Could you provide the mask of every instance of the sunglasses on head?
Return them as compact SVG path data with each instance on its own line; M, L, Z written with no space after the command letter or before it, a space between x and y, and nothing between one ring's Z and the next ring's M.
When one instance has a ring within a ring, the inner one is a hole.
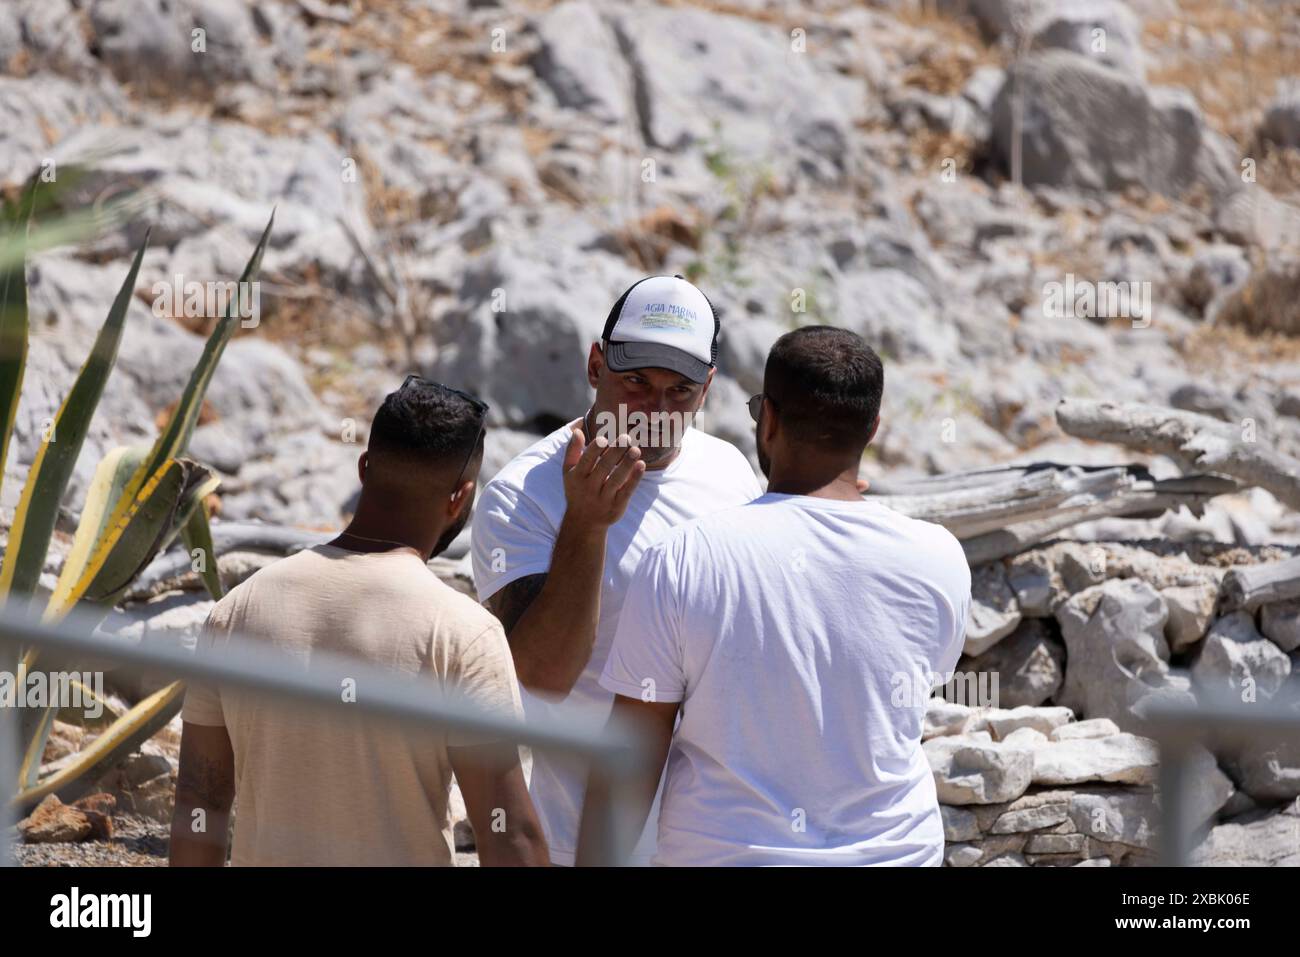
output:
M408 374L399 390L407 388L412 382L419 382L434 386L463 398L475 409L479 420L478 430L474 441L471 446L457 478L452 489L458 488L463 479L469 463L485 433L486 417L490 407L487 403L468 393L427 379L418 374Z

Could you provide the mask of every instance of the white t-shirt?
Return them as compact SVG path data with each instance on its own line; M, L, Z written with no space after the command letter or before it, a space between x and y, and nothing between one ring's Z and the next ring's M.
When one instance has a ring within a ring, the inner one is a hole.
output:
M624 515L607 533L596 638L592 657L565 701L597 708L602 721L612 708L613 694L600 687L599 677L614 636L627 585L644 550L674 528L695 518L756 499L763 491L751 466L735 446L692 427L684 433L679 455L666 469L646 470L631 497ZM562 467L571 432L566 424L518 455L482 488L472 522L472 561L474 581L481 602L508 584L522 577L547 572L566 505ZM585 769L572 759L535 749L529 788L556 864L573 864L586 781ZM656 804L631 862L648 865L654 851ZM545 713L551 704L523 689L525 715Z
M683 701L664 777L656 865L832 864L940 865L945 840L932 772L920 745L929 675L951 671L961 654L970 599L970 570L958 540L941 526L903 516L881 504L772 493L675 529L646 552L632 582L600 684L617 693L639 699L649 678L659 702Z

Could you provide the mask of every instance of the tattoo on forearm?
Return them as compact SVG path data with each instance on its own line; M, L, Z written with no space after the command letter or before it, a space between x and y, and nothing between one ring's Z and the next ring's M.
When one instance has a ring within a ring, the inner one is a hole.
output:
M229 769L220 762L201 756L195 756L190 760L182 763L177 779L177 795L188 799L187 803L222 811L229 810L234 797L234 784Z
M501 622L508 638L518 622L540 593L547 580L547 574L543 573L523 577L505 586L487 600L486 606Z

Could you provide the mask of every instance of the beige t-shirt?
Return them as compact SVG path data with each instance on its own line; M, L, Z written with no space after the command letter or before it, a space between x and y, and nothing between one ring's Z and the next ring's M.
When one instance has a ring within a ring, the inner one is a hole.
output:
M188 688L182 718L188 723L227 727L235 759L237 810L232 856L233 865L455 865L448 805L452 775L446 747L480 742L437 727L414 733L362 717L284 705L240 690L194 684ZM510 650L499 621L479 604L439 580L412 550L360 553L322 544L265 567L225 596L211 611L201 640L219 648L231 631L268 642L278 650L306 662L315 650L365 659L367 664L438 682L508 716L523 717Z

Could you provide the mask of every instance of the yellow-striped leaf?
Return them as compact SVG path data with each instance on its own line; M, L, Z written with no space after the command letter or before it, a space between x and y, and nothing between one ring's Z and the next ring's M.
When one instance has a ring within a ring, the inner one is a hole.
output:
M66 587L61 580L46 609L44 620L56 621L62 618L79 602L100 606L105 614L139 573L176 535L201 497L215 489L219 480L196 462L184 459L168 459L144 484L115 519L111 519L98 548L93 552L79 578Z
M13 802L22 810L29 809L50 793L56 793L62 801L70 801L79 796L104 773L120 760L134 751L163 727L180 711L184 700L185 685L181 682L174 682L138 703L104 732L74 761L35 786L22 789Z
M182 538L187 550L193 559L197 550L201 559L199 574L212 598L218 601L223 597L224 591L213 544L206 501L201 501L193 510L182 531Z
M226 314L217 324L209 338L181 398L160 435L125 487L98 536L86 568L79 571L80 576L99 573L95 565L95 556L107 557L104 538L120 527L144 485L157 477L164 463L182 454L189 441L197 421L202 403L218 362L240 318L241 299L248 283L255 281L274 220L274 212L239 280L236 294L229 303ZM56 593L64 605L75 586L70 585L67 589L60 588ZM61 617L62 612L54 612L54 597L46 616Z
M20 256L15 263L0 270L0 481L3 477L3 466L6 462L19 402L28 347L28 311L26 289L25 258ZM34 181L25 191L18 210L5 209L3 218L6 225L5 242L24 243L34 202L36 188Z
M147 233L90 352L55 419L52 430L40 447L30 469L10 530L8 545L0 570L0 596L30 593L39 578L55 523L58 509L115 360L138 273L148 241Z
M51 602L61 602L71 591L84 572L96 543L100 540L114 506L122 496L127 485L148 453L149 447L142 446L118 447L109 452L99 464L87 492L87 497L73 541L72 546L61 570Z

